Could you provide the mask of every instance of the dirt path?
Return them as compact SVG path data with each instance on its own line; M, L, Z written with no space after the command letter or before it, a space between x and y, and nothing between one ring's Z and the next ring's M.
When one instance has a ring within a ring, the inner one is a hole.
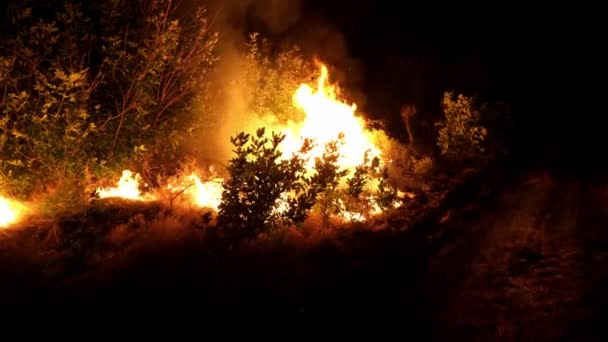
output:
M463 231L454 241L444 246L431 258L421 280L428 303L435 314L429 327L434 340L483 341L588 341L601 340L601 305L596 301L603 296L599 284L605 278L608 234L601 232L600 226L608 227L608 201L600 199L602 192L601 187L585 186L573 179L557 179L547 174L538 174L524 179L513 188L501 195L491 209L485 211L477 218L465 224ZM604 236L603 242L598 244L598 235Z

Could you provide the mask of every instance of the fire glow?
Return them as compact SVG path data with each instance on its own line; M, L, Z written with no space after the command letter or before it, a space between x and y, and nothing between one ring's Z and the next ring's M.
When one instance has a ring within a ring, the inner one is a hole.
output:
M291 122L278 129L285 134L285 139L280 146L284 158L290 158L292 154L298 153L305 138L313 139L314 147L307 156L309 162L307 166L309 171L313 170L315 158L322 157L326 144L337 139L341 134L343 138L338 149L340 156L338 164L341 168L351 171L363 162L367 151L370 157L379 157L382 163L382 155L380 150L373 144L371 135L365 128L365 123L364 119L356 115L357 108L356 104L349 105L338 98L339 88L329 83L328 71L325 65L320 65L320 75L317 81L316 89L307 84L302 84L293 94L293 105L303 111L305 115L304 121L297 123ZM187 201L198 207L214 209L217 213L220 205L223 189L222 185L224 180L218 177L213 177L209 180L204 181L193 173L180 180L167 185L166 189L175 196L184 195ZM127 199L144 201L158 199L152 194L142 195L140 189L141 177L126 169L116 187L97 190L100 198L117 197ZM347 220L362 221L364 216L372 216L382 213L381 209L376 204L368 215L352 212L344 212L342 218ZM277 204L276 210L286 210L286 194Z
M22 217L25 214L26 208L25 206L13 200L4 197L0 195L0 228L5 228L18 222Z
M338 91L336 86L329 84L328 71L325 65L321 65L321 74L318 80L317 90L306 84L300 85L293 97L294 105L306 114L305 118L302 124L295 128L289 128L284 131L286 138L284 142L283 152L286 157L299 150L303 138L314 139L315 147L311 152L309 168L314 164L314 158L322 156L326 144L333 140L337 139L341 132L344 136L343 144L339 148L340 157L339 166L349 169L361 164L364 160L365 151L371 151L370 157L381 157L380 150L371 142L371 138L365 130L365 123L362 118L356 116L356 104L349 105L337 99Z
M218 211L220 206L223 187L222 188L223 179L218 177L207 181L202 181L196 174L190 174L187 178L187 184L183 181L179 186L171 185L168 187L171 192L175 193L183 190L184 193L193 204L201 208L209 208Z
M118 182L116 187L98 189L97 191L99 198L121 198L125 199L146 201L147 200L152 200L155 198L150 195L142 195L140 189L139 190L141 178L139 174L133 174L133 172L128 170L124 170L120 179Z

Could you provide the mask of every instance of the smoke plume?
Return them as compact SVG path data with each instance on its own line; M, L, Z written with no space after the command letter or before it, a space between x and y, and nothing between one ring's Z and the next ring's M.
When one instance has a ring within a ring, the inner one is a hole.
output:
M212 164L223 166L232 156L232 147L229 138L242 131L252 134L258 127L273 127L273 118L261 118L247 110L253 91L246 81L248 73L243 46L252 30L261 31L262 35L274 38L273 43L280 47L300 45L306 55L319 57L330 66L332 80L337 81L344 87L349 89L350 99L359 105L365 99L351 89L358 89L362 79L359 67L355 60L349 58L344 37L321 17L303 17L300 0L217 0L207 4L210 17L214 18L214 26L220 35L218 50L220 60L213 75L212 82L215 88L206 97L207 104L197 109L202 132L191 144L192 150L198 157L199 163L205 166Z

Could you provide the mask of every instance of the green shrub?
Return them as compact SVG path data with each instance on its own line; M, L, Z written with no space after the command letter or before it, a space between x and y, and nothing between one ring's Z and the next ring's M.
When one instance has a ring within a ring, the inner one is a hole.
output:
M432 158L429 156L425 156L420 159L412 159L412 173L417 176L424 178L428 177L432 173L434 168L434 164Z
M483 142L486 138L488 133L486 128L480 124L481 114L481 110L476 104L474 98L469 97L459 94L454 100L454 94L450 92L446 92L442 101L443 109L444 119L437 124L440 128L437 143L440 149L442 155L446 157L449 161L461 162L467 159L478 157L485 151Z

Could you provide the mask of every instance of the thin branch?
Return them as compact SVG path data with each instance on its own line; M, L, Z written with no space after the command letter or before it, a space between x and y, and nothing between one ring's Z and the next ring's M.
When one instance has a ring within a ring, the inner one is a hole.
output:
M197 183L192 183L188 185L181 190L176 193L171 199L170 197L170 207L173 207L173 202L177 197L181 195L189 188L195 185Z
M118 136L123 124L124 120L124 113L121 113L120 116L120 121L115 133L114 138L111 149L114 150L114 149L116 145Z
M63 106L64 101L66 96L67 91L61 95L61 100L59 104L58 108L55 115L58 116L60 113Z
M1 100L0 104L4 105L6 97L8 93L8 86L6 85L5 84L3 92L2 101Z
M103 74L100 70L96 75L92 82L91 83L90 87L86 90L87 94L89 94L89 95L95 90L101 79Z
M100 129L103 130L108 123L114 120L119 118L121 115L121 113L118 114L114 116L108 117L104 123L100 126Z
M40 67L39 64L30 58L24 55L13 49L14 50L11 50L15 55L22 58L33 66L35 70L38 70L44 73L46 71Z
M160 118L164 113L165 111L184 97L190 92L186 91L185 91L180 94L176 96L163 107L157 114L153 122L153 126L156 126Z

